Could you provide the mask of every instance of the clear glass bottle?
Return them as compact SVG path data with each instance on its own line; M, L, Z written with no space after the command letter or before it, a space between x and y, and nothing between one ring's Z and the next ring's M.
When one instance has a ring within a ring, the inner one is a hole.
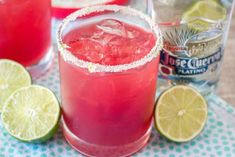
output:
M158 0L154 0L152 6L148 7L151 9L153 7L151 15L160 26L163 33L164 43L164 47L161 53L159 76L160 77L158 86L161 91L177 84L184 84L192 86L199 90L204 95L208 95L214 91L218 85L224 51L229 30L234 4L234 0Z
M51 42L51 0L26 0L22 1L16 0L0 0L0 59L10 59L16 61L20 63L27 68L33 77L34 78L38 77L48 69L52 63L53 57L53 52Z

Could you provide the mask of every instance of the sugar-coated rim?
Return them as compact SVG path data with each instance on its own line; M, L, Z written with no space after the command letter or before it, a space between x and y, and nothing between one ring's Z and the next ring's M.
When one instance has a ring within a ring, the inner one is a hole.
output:
M66 17L60 25L58 30L57 33L57 43L59 51L59 52L65 61L70 63L81 68L84 68L89 70L89 72L119 72L124 71L135 68L141 66L142 66L151 61L159 55L159 53L163 46L163 40L161 32L158 27L151 18L141 12L131 8L130 7L114 5L102 5L98 6L95 6L84 8L73 13ZM76 17L81 17L96 12L101 12L105 11L110 11L119 12L123 14L138 16L146 21L155 34L157 38L156 44L155 45L147 55L140 59L136 61L127 64L113 65L104 65L87 61L82 60L73 55L70 51L65 48L69 48L68 47L62 40L62 33L63 31L69 23L74 21L78 18Z

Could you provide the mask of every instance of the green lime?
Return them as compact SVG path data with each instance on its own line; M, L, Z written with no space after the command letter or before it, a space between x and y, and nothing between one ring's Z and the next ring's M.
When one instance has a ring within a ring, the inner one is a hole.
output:
M5 59L1 59L0 62L0 113L6 100L14 91L22 87L29 86L31 83L31 78L29 74L25 68L23 66L16 62L9 60Z
M177 142L186 142L191 140L200 134L207 120L207 104L203 96L194 89L188 86L177 85L167 90L160 96L156 105L154 116L155 116L155 124L156 128L159 132L161 134L170 140Z
M226 10L217 0L206 0L208 1L202 0L204 1L198 1L195 3L190 7L183 13L182 20L186 22L189 27L195 30L200 31L204 31L208 30L211 26L212 25L225 20L226 18L227 11Z
M35 85L24 87L17 90L7 99L5 104L3 108L1 116L3 124L8 133L21 141L30 142L41 142L45 141L50 138L54 135L59 125L60 113L60 107L57 99L55 95L48 89L44 87Z

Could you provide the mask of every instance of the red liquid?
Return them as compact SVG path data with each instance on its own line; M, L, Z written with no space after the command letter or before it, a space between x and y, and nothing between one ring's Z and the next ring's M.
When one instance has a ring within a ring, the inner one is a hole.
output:
M51 0L0 0L0 58L6 58L14 60L19 62L25 66L29 66L38 63L44 56L48 51L51 44L51 35L50 37L51 29Z
M137 68L117 73L91 73L85 70L65 62L61 55L60 60L61 84L63 114L64 120L70 131L80 139L92 144L106 146L122 146L133 143L145 135L149 128L151 123L155 97L158 65L158 58L153 59L151 62ZM70 47L69 50L76 56L81 59L95 63L99 63L105 65L113 65L130 63L140 59L144 56L149 53L151 49L154 45L156 40L153 34L142 29L117 21L108 19L100 22L87 25L71 31L65 36L64 41ZM81 146L70 141L79 151ZM103 156L106 154L95 154L98 156ZM69 137L65 132L65 136Z

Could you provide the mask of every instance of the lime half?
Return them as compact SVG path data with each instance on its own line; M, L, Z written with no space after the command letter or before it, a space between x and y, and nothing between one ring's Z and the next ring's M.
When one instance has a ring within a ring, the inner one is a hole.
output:
M7 100L3 108L1 117L4 126L9 133L14 137L22 141L29 142L41 142L45 141L54 135L57 129L59 124L60 114L60 107L57 99L55 95L47 88L35 85L31 85L33 86L24 87L14 92Z
M2 59L0 61L0 113L6 100L14 91L22 87L29 86L31 83L31 78L29 74L25 68L23 66L16 62L10 60Z
M187 23L188 26L193 29L199 31L205 31L211 27L211 25L214 25L221 21L224 21L226 18L227 11L226 10L220 3L214 0L206 0L208 1L202 0L204 1L200 0L202 1L198 1L195 3L190 7L189 7L187 11L185 11L182 17L182 20Z
M193 88L187 86L183 86L179 85L171 88L166 91L159 97L155 111L155 125L160 134L161 134L170 140L177 142L186 142L191 140L197 136L202 130L207 120L207 104L203 97Z

